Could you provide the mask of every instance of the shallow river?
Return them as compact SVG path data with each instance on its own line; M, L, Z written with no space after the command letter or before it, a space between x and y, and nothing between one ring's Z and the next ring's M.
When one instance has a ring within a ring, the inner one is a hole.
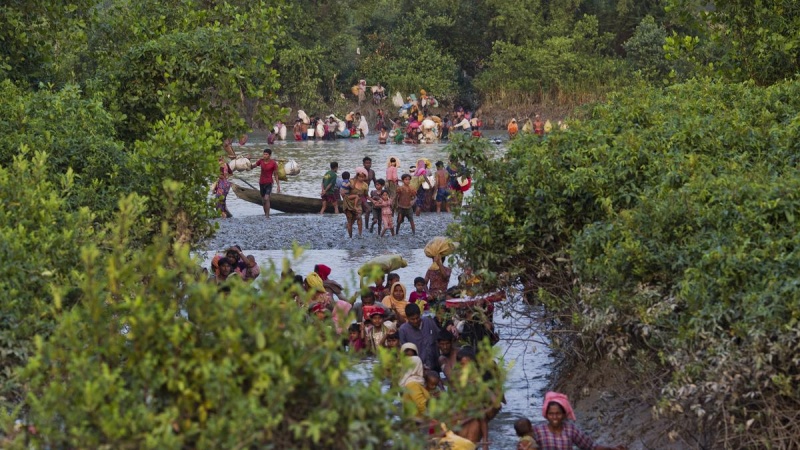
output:
M531 334L528 316L527 306L519 302L509 300L500 303L495 317L501 338L498 348L510 370L506 386L507 403L490 426L491 449L515 448L517 439L513 429L513 422L520 417L527 417L535 422L541 419L541 403L552 361L544 337ZM363 156L371 156L378 179L385 176L386 161L392 156L399 158L403 168L407 169L423 156L434 162L438 160L447 161L443 145L378 145L374 134L363 140L341 139L336 141L300 142L277 142L272 146L273 158L281 160L295 159L301 168L300 174L281 184L282 193L305 196L316 196L319 192L321 179L331 161L339 162L339 174L360 167ZM355 270L368 259L386 253L399 253L409 262L408 267L396 271L407 286L411 285L413 278L424 275L431 261L425 256L421 245L407 245L403 240L392 241L390 237L379 245L370 244L348 249L307 249L299 259L293 259L290 241L280 245L283 250L259 250L244 247L244 253L255 255L263 273L268 270L279 272L284 258L288 259L296 273L306 274L313 270L315 264L324 263L332 268L331 277L343 284L349 293L358 283ZM261 207L238 199L231 191L227 204L235 219L225 220L225 228L237 227L237 223L251 222L257 216L264 215ZM279 220L276 216L272 222L283 227L291 227L298 240L304 241L303 236L316 233L307 220ZM266 144L264 136L252 135L244 148L234 147L237 153L246 153L257 159ZM235 175L257 186L258 170ZM206 266L215 252L224 248L209 248L200 254ZM454 269L452 280L457 280L458 270ZM234 183L245 184L234 179Z

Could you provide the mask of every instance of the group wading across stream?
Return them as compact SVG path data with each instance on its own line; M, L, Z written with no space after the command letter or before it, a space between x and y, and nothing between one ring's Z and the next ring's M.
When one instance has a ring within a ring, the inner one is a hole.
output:
M332 276L341 282L346 292L352 293L358 290L357 268L370 259L387 253L400 254L409 266L395 270L405 284L412 285L414 278L424 275L431 261L424 253L423 248L432 237L445 235L447 226L453 221L452 213L424 213L416 218L416 236L407 232L390 239L379 239L373 234L365 232L361 239L347 239L344 214L285 214L273 210L270 221L265 221L261 206L229 195L227 205L234 218L217 220L219 227L215 236L204 244L204 266L208 267L214 255L238 244L246 255L253 255L263 271L272 269L280 271L286 258L295 273L305 275L313 271L315 265L322 263L331 268ZM490 449L513 448L517 440L512 424L521 417L537 418L552 362L545 337L533 333L532 318L537 312L519 300L510 299L496 305L495 326L500 338L496 345L505 365L509 369L504 389L506 402L489 426ZM279 141L270 146L275 160L295 160L302 170L281 184L283 194L310 197L319 196L320 181L329 167L329 161L337 161L342 170L353 170L361 165L365 155L382 163L395 156L402 161L414 161L423 157L433 161L448 159L443 144L417 145L378 145L376 135L362 140L310 141L297 142ZM251 135L246 146L236 148L237 154L257 155L267 145L266 136ZM236 172L230 182L257 185L258 171ZM361 369L356 368L351 375L354 383L369 375L372 362L368 357ZM294 242L307 248L298 259L292 250ZM461 272L461 268L454 266L451 281L453 286ZM379 175L384 168L374 164L374 168Z

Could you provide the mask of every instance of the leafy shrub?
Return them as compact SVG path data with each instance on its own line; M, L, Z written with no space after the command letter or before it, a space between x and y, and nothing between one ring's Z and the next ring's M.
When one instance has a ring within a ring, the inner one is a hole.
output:
M150 219L152 233L158 233L163 219L167 219L172 228L178 231L178 238L185 242L200 240L211 232L211 226L207 219L212 216L208 195L208 187L218 167L217 162L221 135L213 130L209 122L201 123L199 112L182 116L171 114L155 124L147 140L136 142L127 169L130 174L135 174L128 182L131 190L148 199L146 216Z
M664 46L666 42L666 30L657 24L652 16L646 16L638 25L633 35L625 42L624 46L627 60L633 68L640 71L644 77L650 80L656 80L664 78L669 72L669 66L665 57Z
M53 302L51 284L59 284L64 288L61 307L70 307L76 301L70 291L77 277L75 270L80 260L79 247L103 235L94 232L95 217L86 207L76 210L67 205L67 199L76 185L73 171L55 175L44 152L32 152L23 144L8 167L0 165L0 270L0 292L4 293L0 306L0 409L22 401L22 382L17 375L16 370L24 365L34 349L34 336L47 336L54 326L59 309Z
M540 41L530 40L518 43L499 40L495 42L485 70L476 78L475 85L484 95L486 99L506 102L515 97L530 98L537 103L555 99L562 103L579 100L584 96L602 95L611 90L614 84L625 78L621 61L607 56L611 36L599 32L597 19L592 16L587 16L560 34L550 36Z
M265 272L260 292L245 284L229 283L229 291L204 282L196 261L192 259L186 246L170 243L171 237L163 235L141 250L132 250L129 236L146 207L140 198L132 197L123 201L107 240L81 248L80 303L63 315L49 340L38 341L38 349L23 375L30 385L29 418L37 427L36 444L54 447L101 448L380 448L390 439L399 447L412 448L420 445L405 423L391 420L397 411L391 394L382 394L381 377L362 382L352 382L347 375L354 362L339 348L341 344L331 327L320 327L293 301L294 289ZM64 300L65 289L54 289L56 302ZM107 257L99 248L109 246Z
M585 349L600 349L601 355L629 360L633 368L641 358L658 361L668 375L659 379L662 395L659 413L683 413L709 436L706 446L759 447L766 441L797 444L796 412L798 361L800 304L797 287L797 210L800 82L787 82L767 88L697 80L665 89L640 88L613 96L612 102L592 108L584 122L572 122L568 131L551 133L545 140L530 136L516 140L503 160L472 159L481 177L456 234L462 243L458 251L478 269L507 273L559 314L558 325L579 331Z
M46 152L48 156L47 161L53 173L64 174L71 168L75 179L67 195L66 206L73 209L83 206L89 207L102 219L110 218L120 193L124 192L122 174L122 169L127 160L122 143L115 139L114 120L98 99L86 98L78 87L71 85L56 91L41 90L36 92L25 92L7 80L0 83L0 133L5 137L0 143L0 160L11 161L13 156L18 154L23 144L32 150Z

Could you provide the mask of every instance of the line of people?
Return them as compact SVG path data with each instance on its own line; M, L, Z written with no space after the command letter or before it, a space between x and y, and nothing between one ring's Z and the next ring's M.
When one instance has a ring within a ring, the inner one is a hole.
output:
M352 238L354 225L357 225L358 236L361 237L365 224L371 234L377 224L379 238L389 232L393 235L399 233L402 223L408 220L412 234L416 233L415 215L419 216L423 211L450 212L452 204L460 204L464 191L470 187L471 180L465 177L465 167L452 159L447 167L442 161L435 162L436 170L432 170L430 161L421 157L408 173L401 173L399 168L400 162L396 156L388 158L385 178L377 178L370 157L363 157L362 166L355 169L355 178L351 178L351 173L347 171L338 176L339 162L331 162L328 171L324 174L321 184L320 196L322 200L320 215L332 208L334 213L338 215L340 203L347 220L346 225L348 236ZM370 191L370 184L375 188Z

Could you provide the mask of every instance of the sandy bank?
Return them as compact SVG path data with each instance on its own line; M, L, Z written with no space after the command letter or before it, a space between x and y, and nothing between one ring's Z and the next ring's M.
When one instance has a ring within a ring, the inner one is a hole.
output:
M214 236L201 244L201 248L207 250L219 250L237 244L246 250L263 250L290 249L295 241L306 248L320 250L333 249L357 250L384 245L394 247L400 246L408 249L423 248L432 237L444 235L449 224L453 222L453 215L445 213L427 213L415 218L416 234L412 236L408 222L403 223L399 234L393 237L388 234L382 238L377 238L377 225L373 234L365 228L361 237L357 237L357 226L354 225L353 239L348 238L345 226L346 222L344 215L292 214L273 214L269 220L262 216L246 216L213 220L219 227Z

